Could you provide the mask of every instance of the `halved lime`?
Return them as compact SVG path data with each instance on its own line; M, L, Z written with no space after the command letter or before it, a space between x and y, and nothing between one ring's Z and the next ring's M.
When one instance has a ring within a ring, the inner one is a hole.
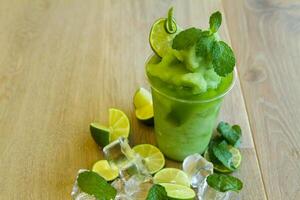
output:
M239 168L239 167L241 163L242 157L240 152L239 149L236 148L230 145L228 146L230 153L231 151L233 158L232 156L232 161L233 165L236 169ZM223 165L224 164L218 163L213 163L214 167L214 171L215 170L221 173L229 173L234 172ZM210 161L209 154L207 150L204 154L204 158Z
M110 138L110 142L117 140L120 136L127 138L129 134L130 130L130 125L129 120L125 113L122 111L114 108L110 108L109 111L109 122Z
M174 26L176 27L176 31L175 32L171 34L166 31L166 25L167 19L163 18L161 18L154 22L154 23L152 26L150 33L149 40L150 45L153 50L158 56L163 57L168 51L172 49L172 42L174 38L179 32L179 27L177 27L176 23L173 19Z
M152 96L150 92L147 90L141 87L136 92L134 96L135 113L137 118L138 119L143 122L149 125L153 124L154 115L153 110Z
M184 186L170 183L160 183L165 189L169 198L169 199L174 200L194 200L195 198L195 194L194 190L193 190L189 187Z
M133 146L133 150L141 156L145 161L145 163L147 167L151 174L153 174L160 170L164 167L165 163L165 160L163 155L161 151L156 147L152 145L148 144L141 144L134 147Z
M179 169L173 168L164 168L156 174L155 175L153 181L154 179L154 183L170 183L184 186L189 187L190 185L189 179L186 173Z
M116 168L112 168L109 164L107 160L99 160L93 165L92 170L93 171L97 173L107 181L111 181L117 178L118 176L118 169Z
M96 122L90 124L90 131L92 136L94 140L99 146L103 147L109 144L109 136L110 138L109 128L106 127Z

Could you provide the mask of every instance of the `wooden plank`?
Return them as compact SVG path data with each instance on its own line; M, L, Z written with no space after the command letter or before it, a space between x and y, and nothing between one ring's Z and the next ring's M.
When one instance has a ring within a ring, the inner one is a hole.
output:
M300 32L299 25L300 1L266 1L251 0L249 1L238 1L233 4L231 1L223 1L225 10L230 34L233 46L238 55L238 64L243 91L250 120L251 127L266 189L268 199L284 200L289 199L293 200L300 199L300 147L299 143L300 139L300 126L298 121L300 117L300 109L297 105L300 100L299 79L300 70L299 66L300 60Z
M78 168L90 168L94 162L103 156L89 135L88 125L92 121L106 122L109 107L122 108L130 117L133 133L130 137L132 144L147 143L155 143L153 130L138 123L133 114L132 95L138 86L147 85L144 75L144 62L151 53L148 42L148 34L151 25L155 19L164 15L171 2L159 1L130 1L126 4L115 1L64 1L23 2L17 1L2 2L0 8L0 128L1 132L0 149L0 191L2 199L68 199ZM260 173L239 83L238 81L231 94L226 97L220 119L242 125L244 131L243 164L238 174L245 182L245 188L241 195L241 199L264 199L265 195ZM178 23L189 26L207 26L209 13L222 8L220 1L174 1ZM226 21L221 30L221 36L230 42ZM179 165L168 161L168 166Z

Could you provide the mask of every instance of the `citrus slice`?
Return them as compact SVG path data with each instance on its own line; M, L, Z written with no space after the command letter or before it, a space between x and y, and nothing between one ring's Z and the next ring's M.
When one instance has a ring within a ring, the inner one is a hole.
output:
M164 168L156 174L155 173L154 179L154 183L170 183L184 186L189 187L190 185L189 179L186 173L179 169L173 168Z
M166 27L167 19L163 18L161 18L154 22L154 23L152 26L150 33L149 40L150 45L152 49L158 56L163 57L168 51L172 49L172 41L177 34L179 33L179 29L177 26L175 21L173 19L173 23L176 28L176 30L175 32L171 34L166 31Z
M127 138L129 134L130 130L130 125L129 120L125 113L120 110L114 108L110 108L112 109L109 109L109 122L110 142L117 140L119 137L123 137Z
M152 101L152 97L151 93L147 90L141 87L136 92L133 99L135 107L135 114L137 118L138 119L143 122L149 125L152 125L154 121L153 105Z
M150 92L144 88L142 87L141 87L135 92L134 99L134 104L135 108L141 108L150 104L152 104L152 96Z
M99 160L93 165L92 170L93 171L97 173L107 181L111 181L117 178L118 176L118 169L116 168L112 168L109 164L107 160Z
M110 136L109 130L108 128L96 122L90 124L90 131L92 136L94 140L99 146L103 147L109 144L109 134Z
M232 146L229 146L229 150L232 154L232 161L234 168L238 169L241 163L242 157L240 152L239 149L236 148ZM214 167L215 170L221 173L229 173L234 172L223 165L224 164L218 163L213 163ZM210 161L209 154L207 150L204 154L204 158L209 161Z
M241 164L242 158L240 151L240 150L232 146L231 147L230 145L229 150L232 154L233 158L232 159L233 165L236 169L239 168L240 164Z
M133 146L133 150L141 156L144 160L147 167L151 174L153 174L160 170L164 167L165 163L165 160L163 155L160 150L156 147L152 145L148 144L141 144L134 147Z
M167 183L160 183L165 189L167 193L167 195L170 199L175 200L194 200L195 198L195 192L191 188L184 186L175 184Z

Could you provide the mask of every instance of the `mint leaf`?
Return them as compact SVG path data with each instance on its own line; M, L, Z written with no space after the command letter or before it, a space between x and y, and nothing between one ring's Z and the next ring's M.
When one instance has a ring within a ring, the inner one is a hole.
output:
M81 173L80 173L77 180L79 188L84 192L91 195L95 196L98 200L110 200L115 198L117 192L116 189L106 182L107 181L96 173L91 171L86 171Z
M154 184L150 189L147 196L146 200L168 200L167 192L166 191L164 187L160 185L156 184Z
M175 37L173 41L172 48L178 50L182 50L192 46L196 43L201 36L201 30L193 27L188 29L187 29L181 32L177 35Z
M211 59L211 52L214 42L215 38L211 35L207 34L209 33L208 31L204 31L203 33L202 31L202 37L200 37L196 44L195 48L196 54L196 56L200 57L205 57L207 59Z
M217 32L222 22L222 16L220 12L218 11L214 13L210 16L209 22L210 26L210 29L212 33L213 33Z
M217 137L212 138L209 144L208 149L208 153L210 161L215 164L219 164L222 165L222 164L219 160L214 154L213 149L214 146L216 146L223 141L224 141L224 138L220 136L215 136Z
M225 76L233 71L233 69L235 65L235 58L234 54L232 50L225 42L221 41L215 41L212 48L212 61L214 69L215 72L220 76Z
M228 149L228 145L226 141L225 140L220 143L212 147L212 151L215 156L224 166L233 171L235 170L235 168L232 161L232 154Z
M221 174L212 174L207 177L207 182L209 186L221 192L233 191L238 192L243 188L243 184L242 181L235 177L227 175Z
M217 130L226 140L228 143L236 147L239 147L240 143L240 141L242 133L240 126L236 125L232 126L229 124L225 122L220 122L218 125Z

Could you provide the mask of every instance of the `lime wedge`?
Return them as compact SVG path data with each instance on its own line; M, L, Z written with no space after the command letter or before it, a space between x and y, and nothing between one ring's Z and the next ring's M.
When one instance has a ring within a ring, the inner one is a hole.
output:
M151 93L147 90L143 88L139 88L136 92L133 99L135 107L135 112L137 119L149 125L152 125L154 121L153 105L152 101L152 97Z
M145 161L145 163L147 167L151 174L153 174L160 170L164 167L165 163L165 160L163 155L160 150L156 147L152 145L148 144L141 144L134 147L133 146L133 150L141 156Z
M167 183L160 183L165 189L167 193L167 196L172 200L194 200L195 198L195 192L191 188L184 186L175 184Z
M129 134L130 130L130 125L129 120L125 113L120 110L114 108L110 108L112 109L109 109L109 122L110 142L117 140L119 137L123 137L127 138Z
M90 131L92 136L94 140L99 146L103 147L109 144L109 129L106 127L96 122L90 124Z
M190 184L189 179L186 173L179 169L173 168L164 168L156 174L155 173L154 179L154 183L169 183L190 187Z
M232 154L233 155L232 162L233 160L233 165L236 169L239 168L241 163L242 157L240 152L239 149L236 148L232 146L229 146L229 150ZM215 170L221 173L229 173L234 172L223 165L219 163L213 163L214 167L214 171ZM210 161L209 154L207 150L204 154L204 158L209 161Z
M134 105L136 109L141 108L150 104L152 104L152 96L150 92L144 88L142 87L140 87L135 93L134 97L133 101L134 99Z
M149 38L149 42L152 49L158 56L163 57L168 51L172 49L172 41L177 34L179 33L179 29L176 24L174 20L173 21L174 27L176 27L176 31L175 32L171 34L166 31L166 27L167 19L163 18L161 18L154 22L151 29Z
M111 181L117 178L118 176L118 169L116 168L112 168L109 164L107 160L99 160L93 165L92 170L93 171L97 173L107 181Z

